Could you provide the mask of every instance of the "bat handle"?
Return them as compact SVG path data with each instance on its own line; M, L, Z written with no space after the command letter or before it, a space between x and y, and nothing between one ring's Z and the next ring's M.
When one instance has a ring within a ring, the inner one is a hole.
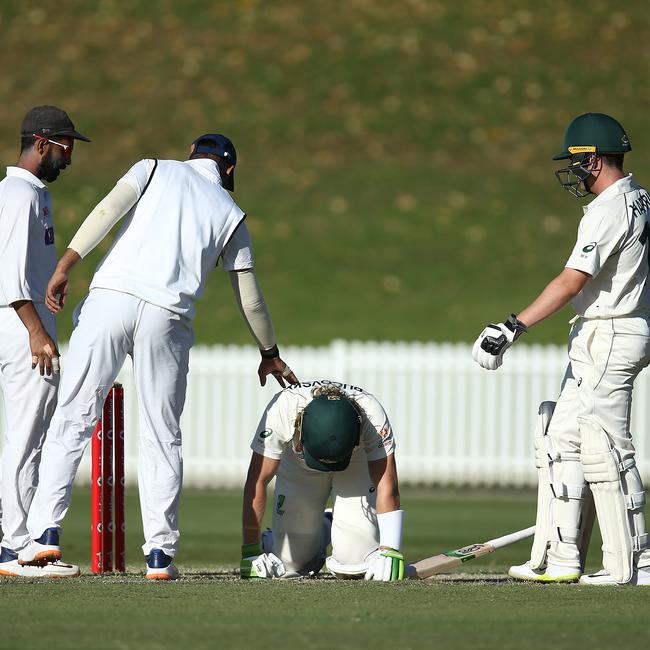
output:
M531 527L491 540L485 543L496 549L509 545L530 537L534 535L535 531L535 526L531 526Z

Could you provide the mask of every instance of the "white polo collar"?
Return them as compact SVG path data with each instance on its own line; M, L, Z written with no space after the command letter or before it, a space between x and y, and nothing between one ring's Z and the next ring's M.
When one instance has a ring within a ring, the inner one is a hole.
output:
M27 170L23 168L15 166L8 166L6 169L6 173L7 177L12 176L21 178L42 189L47 189L47 186L37 177L33 174Z
M609 186L589 203L589 204L583 207L583 213L585 213L591 208L596 206L600 203L611 199L616 196L633 190L639 187L631 172L628 175L616 181Z
M206 158L195 158L195 159L183 161L187 164L189 164L195 168L201 173L218 183L220 185L222 185L222 181L220 175L218 166L216 161Z

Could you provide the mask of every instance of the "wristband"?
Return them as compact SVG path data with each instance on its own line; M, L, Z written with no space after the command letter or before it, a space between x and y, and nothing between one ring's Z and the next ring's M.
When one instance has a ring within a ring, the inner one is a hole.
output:
M520 321L513 312L508 319L503 323L514 335L514 340L517 340L521 334L528 332L528 327L524 323Z
M279 350L277 344L271 348L267 350L260 350L260 352L262 359L272 359L279 358Z
M377 519L379 530L379 543L380 547L387 547L396 550L401 549L404 511L402 510L390 511L392 512L381 513L377 515Z
M255 543L241 545L241 550L242 558L250 557L253 556L262 555L263 553L262 547L260 541Z

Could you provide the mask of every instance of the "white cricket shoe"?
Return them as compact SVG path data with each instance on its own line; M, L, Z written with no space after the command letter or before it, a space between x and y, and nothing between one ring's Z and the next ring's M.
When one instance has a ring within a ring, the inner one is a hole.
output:
M631 585L638 586L650 586L650 570L642 568L638 568L633 572L632 579L627 583L618 583L603 569L593 574L583 575L580 579L579 584L584 585L613 586Z
M14 551L10 549L2 548L0 555L0 575L14 577L37 578L61 578L76 577L80 575L79 566L66 564L59 561L51 562L41 566L20 565L18 561L18 554Z
M62 553L59 544L59 533L58 528L47 528L40 537L35 540L31 540L27 546L18 553L18 563L22 565L31 565L42 566L49 562L55 562L61 559Z
M580 569L550 564L543 570L537 569L533 569L528 561L524 565L509 567L508 575L513 578L524 581L529 581L547 583L568 583L577 582L580 578L582 573Z
M145 557L147 566L146 579L151 580L176 580L179 576L179 572L173 563L173 558L164 553L161 549L154 549Z

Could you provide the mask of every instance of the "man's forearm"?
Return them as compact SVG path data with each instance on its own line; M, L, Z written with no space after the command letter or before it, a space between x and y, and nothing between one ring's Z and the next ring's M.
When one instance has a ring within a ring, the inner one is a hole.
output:
M70 248L67 248L59 261L57 265L57 270L67 274L82 258L76 251Z
M400 509L400 495L396 484L388 485L381 483L377 490L376 505L376 509L377 513L382 513L389 512Z
M588 274L570 269L566 269L562 273L552 280L534 301L517 315L518 320L525 324L529 328L540 322L566 306L582 289L590 278Z
M248 269L244 271L230 271L230 278L237 303L249 329L260 350L264 351L273 349L276 345L276 339L269 311L258 283L253 269Z
M21 321L30 334L45 331L41 320L36 310L32 301L28 300L22 300L11 303L12 308L13 307Z
M371 478L376 488L376 510L378 514L389 512L400 509L400 498L395 460L393 453L384 458L368 462L368 467Z
M258 482L250 486L246 486L244 490L244 497L242 519L242 536L243 544L259 543L261 536L261 527L266 507L266 486Z

